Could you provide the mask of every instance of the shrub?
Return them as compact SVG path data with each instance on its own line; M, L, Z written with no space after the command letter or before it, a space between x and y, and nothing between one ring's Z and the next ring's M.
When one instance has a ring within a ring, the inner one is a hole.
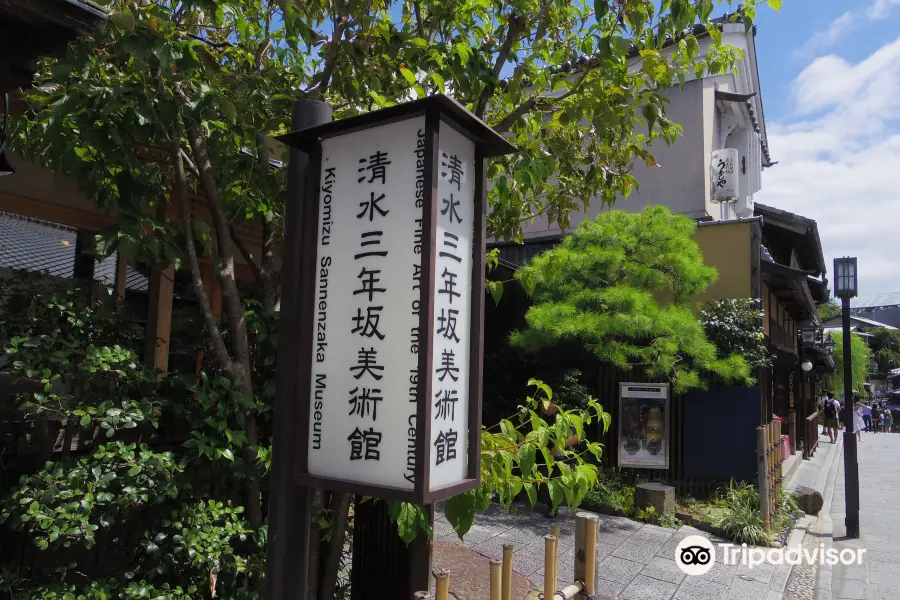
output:
M735 354L742 356L746 361L752 372L771 365L772 355L765 340L762 325L764 314L761 310L757 299L745 298L747 299L723 299L712 302L706 310L702 311L700 319L708 338L716 345L720 358Z
M723 530L729 538L738 544L745 543L749 545L768 545L770 536L764 531L760 507L759 495L757 489L752 485L742 482L736 484L732 481L725 493L718 503L725 511L715 524Z

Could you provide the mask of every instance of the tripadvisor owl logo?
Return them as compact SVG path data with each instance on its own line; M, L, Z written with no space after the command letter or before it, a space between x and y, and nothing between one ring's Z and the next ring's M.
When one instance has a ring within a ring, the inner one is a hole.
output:
M693 535L685 538L678 544L675 550L675 561L681 571L688 575L699 576L708 573L712 568L715 562L715 549L710 540L701 536Z

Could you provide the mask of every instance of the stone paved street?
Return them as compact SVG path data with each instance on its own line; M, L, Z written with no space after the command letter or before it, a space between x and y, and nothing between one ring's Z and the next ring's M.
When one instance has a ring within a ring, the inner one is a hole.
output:
M790 572L790 567L763 565L753 569L723 564L721 555L717 554L717 565L707 574L700 577L687 577L681 572L674 561L674 551L680 541L691 534L710 538L709 534L684 526L678 529L667 529L622 518L601 515L598 541L600 586L599 595L626 600L721 600L725 599L754 600L781 600ZM558 522L562 529L558 574L558 587L572 583L574 572L574 517L564 515L552 520L527 510L518 515L506 514L495 506L484 514L476 514L474 526L461 544L488 558L501 559L503 544L513 544L515 548L513 569L539 587L543 585L544 536L549 534L551 524ZM439 507L435 524L435 536L442 541L460 543ZM725 542L712 537L713 544Z
M836 473L830 516L833 524L835 548L867 548L862 566L845 567L839 564L833 568L829 589L822 589L820 599L900 600L900 507L900 471L897 467L897 459L900 455L900 434L863 434L863 441L857 445L860 480L860 514L861 540L845 540L845 487L842 457L840 467Z

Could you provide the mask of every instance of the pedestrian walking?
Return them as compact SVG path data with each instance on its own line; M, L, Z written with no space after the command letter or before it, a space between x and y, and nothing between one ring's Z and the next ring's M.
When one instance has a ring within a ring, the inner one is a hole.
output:
M835 443L837 439L839 425L838 420L838 416L840 409L840 403L834 397L833 392L828 392L828 396L825 401L823 409L825 420L825 426L831 443Z
M863 418L861 412L862 407L862 403L857 403L854 408L853 418L854 420L854 426L855 432L859 441L862 441L861 433L865 426Z
M864 403L860 411L865 425L865 431L870 433L872 422L872 409L870 403L866 402L868 403Z
M872 423L873 433L878 433L881 426L881 422L882 412L881 408L877 402L872 409Z
M885 409L882 413L883 426L886 433L890 433L892 429L893 423L893 418L892 413L890 409Z

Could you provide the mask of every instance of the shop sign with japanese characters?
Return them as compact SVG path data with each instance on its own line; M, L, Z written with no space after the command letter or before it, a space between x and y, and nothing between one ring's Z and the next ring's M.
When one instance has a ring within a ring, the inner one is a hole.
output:
M318 180L316 193L315 268L309 383L308 419L305 459L300 475L316 483L363 494L427 502L477 486L477 439L472 424L480 408L480 370L481 352L479 331L483 317L483 200L477 179L483 176L483 161L472 138L433 112L335 134L318 142Z

